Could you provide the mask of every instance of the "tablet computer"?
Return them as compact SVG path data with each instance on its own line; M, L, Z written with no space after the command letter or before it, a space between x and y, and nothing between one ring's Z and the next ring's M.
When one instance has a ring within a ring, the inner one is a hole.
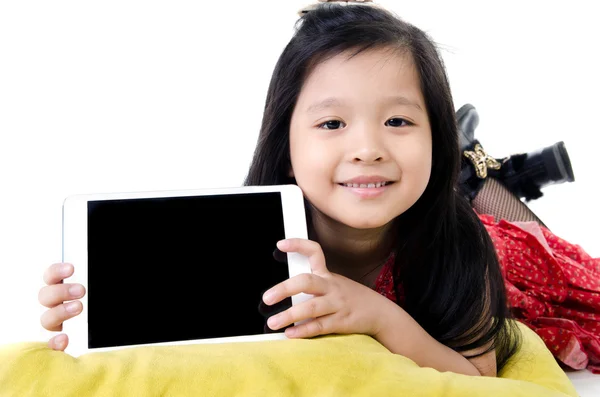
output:
M74 264L75 272L65 283L82 283L86 290L82 313L64 323L63 331L69 335L70 342L66 352L72 355L146 345L164 345L285 339L283 331L274 332L266 326L267 317L259 311L262 295L267 289L293 276L311 271L307 258L297 253L287 254L287 263L275 259L276 242L285 238L307 238L307 232L303 194L297 185L282 185L188 190L74 195L66 198L63 205L63 262ZM308 299L309 295L299 294L283 302L287 307Z

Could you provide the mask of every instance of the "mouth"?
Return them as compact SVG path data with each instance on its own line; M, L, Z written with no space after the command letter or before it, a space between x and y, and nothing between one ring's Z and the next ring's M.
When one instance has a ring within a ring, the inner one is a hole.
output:
M351 188L372 189L388 186L394 183L393 181L381 181L383 182L365 183L338 183L338 185L345 187Z
M358 181L354 182L338 183L338 185L342 187L343 190L362 200L367 199L374 199L379 197L385 194L391 187L389 187L395 183L394 181L377 180L379 181Z

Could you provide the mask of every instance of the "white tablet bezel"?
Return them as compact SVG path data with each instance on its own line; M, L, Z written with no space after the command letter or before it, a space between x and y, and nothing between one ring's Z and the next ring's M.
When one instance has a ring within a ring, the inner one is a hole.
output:
M63 211L62 262L74 264L75 271L72 277L65 279L64 283L81 283L88 291L87 278L87 231L88 201L195 196L229 194L240 194L272 192L279 192L281 196L285 238L308 238L303 195L301 189L295 185L280 185L278 186L249 186L226 188L216 188L185 190L87 194L69 196L64 200ZM69 337L69 347L64 351L73 356L94 352L116 350L125 348L145 346L178 345L204 343L239 342L282 339L286 339L285 334L281 332L266 334L169 342L131 345L115 347L88 348L88 332L87 325L88 311L86 294L81 300L83 307L82 313L64 322L63 330ZM290 277L311 272L310 265L306 256L290 252L287 256ZM304 293L292 296L292 306L312 297ZM114 324L115 332L118 332L119 324Z

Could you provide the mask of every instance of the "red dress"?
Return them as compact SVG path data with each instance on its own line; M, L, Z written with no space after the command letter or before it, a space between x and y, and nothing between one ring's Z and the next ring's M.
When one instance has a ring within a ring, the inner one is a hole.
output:
M600 373L600 258L592 258L580 247L561 239L542 226L534 222L513 223L502 220L497 223L492 216L479 215L493 241L498 257L505 282L508 302L516 319L528 326L538 334L557 359L568 368L577 369L587 368L594 373ZM394 262L393 257L387 261L377 279L375 289L379 293L402 305L404 296L396 297L393 286L393 268ZM402 289L398 288L399 294L402 295Z

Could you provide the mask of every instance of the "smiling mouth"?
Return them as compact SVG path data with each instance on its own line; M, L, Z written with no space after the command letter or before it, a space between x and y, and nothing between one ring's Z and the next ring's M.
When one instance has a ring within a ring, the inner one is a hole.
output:
M387 181L386 182L368 183L364 184L350 183L339 183L340 186L351 188L379 188L393 184L395 182Z

